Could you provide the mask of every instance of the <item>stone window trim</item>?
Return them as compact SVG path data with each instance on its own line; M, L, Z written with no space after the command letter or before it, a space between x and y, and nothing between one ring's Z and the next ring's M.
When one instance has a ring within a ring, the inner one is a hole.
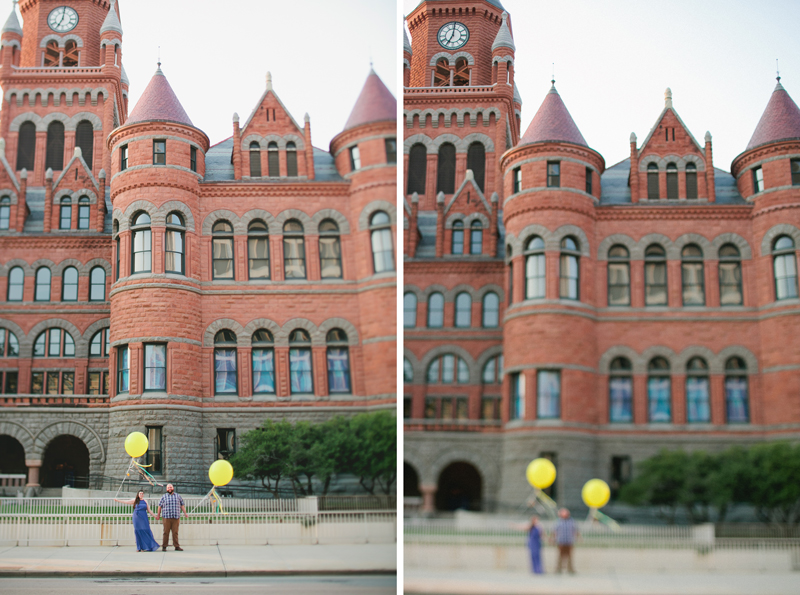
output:
M458 58L463 58L467 59L468 65L473 66L475 65L475 61L472 55L465 51L460 51L453 54L446 52L439 52L432 57L429 66L434 68L440 60L443 58L447 60L449 66L454 67Z
M776 156L760 159L749 164L747 168L744 168L736 174L736 181L738 182L741 177L747 175L751 175L751 170L758 167L763 166L763 164L775 161L778 161L800 159L800 153L791 153L787 154L783 154Z
M10 124L9 128L9 132L18 132L21 125L28 121L32 122L35 126L37 132L47 132L48 126L54 121L59 121L64 124L65 132L75 132L79 123L84 120L91 122L95 132L102 131L102 121L96 114L89 112L81 112L73 116L69 116L60 112L52 112L45 116L40 116L32 112L26 112L15 117ZM70 98L70 93L79 93L78 89L71 90L63 89L62 92L67 93Z
M561 226L554 231L551 231L542 225L536 224L532 224L525 227L517 237L510 233L506 233L506 243L511 246L514 256L513 258L522 257L525 247L532 236L538 236L542 238L545 243L545 252L561 252L561 241L567 237L572 236L579 242L580 257L590 257L589 239L584 230L577 226L569 224Z
M794 226L786 223L781 223L770 228L763 236L761 244L761 256L773 255L773 246L777 238L783 235L787 235L794 241L795 247L800 246L800 228Z
M464 225L465 232L471 228L473 221L478 221L482 224L482 229L489 229L490 225L490 222L488 217L482 213L474 213L467 215L460 213L453 213L448 218L445 224L445 229L452 229L455 222L460 220ZM463 255L468 256L468 253Z
M61 190L54 194L52 201L54 205L60 205L61 199L67 197L73 200L72 204L77 206L80 198L85 197L89 198L92 205L97 204L97 195L92 191L88 189L82 189L80 190Z
M418 143L426 147L428 155L438 155L440 146L447 143L455 146L456 154L467 154L470 145L475 142L479 142L484 145L485 152L488 160L488 154L496 152L493 140L487 135L480 133L472 133L462 138L453 134L442 134L432 139L426 135L420 134L410 136L404 140L404 154L409 155L412 146Z
M406 348L404 348L403 356L411 365L413 373L413 379L406 384L424 384L424 369L420 365L420 363L415 354Z
M82 440L89 451L90 465L98 465L106 461L106 454L102 439L94 429L82 421L73 417L68 420L62 420L50 423L44 427L38 432L30 443L30 449L25 446L25 442L22 442L25 447L26 458L30 460L42 460L46 449L52 440L61 435L67 435L74 436Z
M151 222L151 227L166 227L166 218L170 212L176 211L180 213L184 220L185 228L187 232L195 232L195 224L194 217L191 210L183 203L179 201L169 201L158 207L147 201L143 200L138 200L127 207L124 213L116 208L113 213L113 222L118 225L118 233L129 230L132 219L134 215L140 212L145 212L150 216ZM209 226L207 235L211 235L211 229L213 222Z
M349 220L339 211L332 209L322 209L310 216L304 212L296 209L288 209L275 216L266 211L259 209L252 209L240 217L231 211L220 209L208 214L202 222L202 235L210 237L214 223L220 220L225 220L232 224L234 236L246 236L248 232L248 226L254 219L261 219L267 224L269 236L284 236L283 226L286 221L293 219L300 221L304 229L304 235L309 236L319 235L318 227L320 223L326 219L333 219L339 227L342 235L351 234L351 228ZM194 225L186 217L187 231L194 231ZM167 205L172 203L167 203L159 210L160 214ZM379 207L374 210L385 210L385 207ZM160 220L165 221L166 211ZM372 204L388 204L381 201ZM175 208L170 210L179 210Z
M297 152L305 150L304 138L297 135L291 134L280 136L274 134L263 136L252 134L244 138L241 143L241 150L245 152L249 152L251 143L257 141L262 151L267 151L269 143L273 142L277 143L279 151L286 151L288 142L295 142Z
M404 110L403 116L406 120L406 126L409 130L414 127L415 118L417 118L418 128L427 128L427 117L431 116L431 128L438 128L440 117L444 115L444 128L452 128L452 115L456 116L457 127L465 127L465 118L469 116L469 125L476 128L478 124L478 116L482 115L483 126L489 128L491 115L495 115L495 121L501 121L502 113L495 107L484 108L476 107L463 109L449 108ZM415 141L421 143L428 147L428 153L437 151L431 149L433 140L421 133L408 138L423 137L429 141L419 140ZM404 153L408 154L411 144L404 147Z
M465 385L473 385L480 384L480 376L482 369L477 364L475 360L463 347L452 345L441 345L427 352L419 362L419 373L422 376L421 381L426 384L426 378L429 367L434 360L444 355L453 355L463 360L466 364L469 371L469 380ZM417 370L415 367L415 381L417 378ZM466 383L460 383L463 387ZM454 373L457 375L457 368Z
M640 158L639 165L639 173L647 173L648 167L653 162L657 167L659 172L667 172L667 164L674 163L678 172L686 172L686 163L693 163L696 167L697 172L705 172L705 162L704 158L693 154L687 154L682 157L674 154L661 156L649 154Z
M74 34L68 34L63 37L55 34L51 34L42 38L39 48L46 48L50 41L58 41L58 47L62 49L65 48L67 41L74 41L79 48L85 47L82 38Z
M292 331L299 329L305 330L311 338L311 347L327 347L326 337L330 330L338 328L343 330L347 334L349 347L356 347L360 345L359 332L353 324L345 319L336 317L325 320L318 326L306 319L297 318L289 320L281 326L272 320L260 318L250 321L245 327L233 319L220 319L215 321L205 330L203 340L203 347L214 348L214 338L219 331L225 329L232 331L237 337L237 346L248 348L252 346L252 336L255 331L261 329L268 330L274 336L274 348L289 348L289 336Z
M397 218L397 212L396 205L387 201L381 200L377 200L369 203L364 207L359 215L358 226L358 231L365 231L370 229L370 223L373 215L379 211L384 211L389 217L391 226L396 226Z
M359 145L365 142L376 140L396 139L396 134L394 131L386 133L373 135L366 137L361 137L356 141L352 142L341 147L333 154L334 159L342 153L347 151L351 148ZM298 146L297 150L300 151L301 147Z
M733 356L739 357L745 361L747 368L742 371L742 375L754 375L758 373L758 362L754 354L748 348L738 345L728 346L716 354L708 348L696 345L687 347L678 354L666 346L652 346L640 353L625 345L618 345L608 349L599 359L597 373L606 376L610 374L610 364L616 357L626 357L633 365L632 375L646 375L648 371L647 366L654 357L662 357L670 363L670 375L677 376L684 375L688 362L694 357L701 357L708 363L710 375L725 375L725 363Z

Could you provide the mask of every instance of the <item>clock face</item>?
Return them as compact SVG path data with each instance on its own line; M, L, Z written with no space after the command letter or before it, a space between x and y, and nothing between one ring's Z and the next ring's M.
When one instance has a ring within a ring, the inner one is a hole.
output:
M49 27L54 31L63 33L74 29L78 22L78 13L73 9L67 6L63 6L54 9L50 13L47 20Z
M467 42L469 38L469 31L466 25L455 21L446 24L441 27L438 33L437 38L440 45L447 49L457 49L463 47Z

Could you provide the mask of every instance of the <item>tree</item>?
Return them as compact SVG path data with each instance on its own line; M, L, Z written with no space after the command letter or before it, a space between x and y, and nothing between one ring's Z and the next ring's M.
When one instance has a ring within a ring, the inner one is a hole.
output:
M358 477L362 487L371 494L375 493L376 486L384 493L389 494L397 474L396 446L397 442L396 427L396 417L388 411L360 414L353 417L350 423L356 449L353 456L351 472Z
M621 500L633 504L647 504L660 507L659 516L670 524L674 524L678 507L685 501L686 475L689 458L683 450L675 451L662 450L659 454L639 463L639 473L632 482L622 487L620 495Z
M791 445L787 443L766 443L753 446L749 451L748 463L752 471L751 481L748 487L747 501L754 506L757 515L762 521L790 525L800 524L800 445Z
M291 450L293 426L285 421L276 422L268 419L264 421L262 426L243 435L240 442L240 449L229 459L234 469L234 476L241 479L259 479L264 487L271 491L275 498L279 497L279 482L287 473L287 464Z

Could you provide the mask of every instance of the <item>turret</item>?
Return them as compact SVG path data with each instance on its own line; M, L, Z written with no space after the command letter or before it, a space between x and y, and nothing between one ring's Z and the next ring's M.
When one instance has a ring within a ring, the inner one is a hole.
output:
M502 89L506 86L511 87L513 93L514 83L514 66L515 46L508 21L509 17L508 13L504 11L502 14L502 23L492 46L493 78L493 83L498 83L498 89Z
M16 3L14 3L14 7L3 28L0 37L0 44L2 47L2 64L5 69L12 65L19 66L21 50L21 46L23 38L23 30L16 15Z
M106 18L100 30L101 42L101 53L103 57L101 62L106 68L114 67L120 70L122 62L121 51L123 32L116 6L116 0L112 0L110 8Z

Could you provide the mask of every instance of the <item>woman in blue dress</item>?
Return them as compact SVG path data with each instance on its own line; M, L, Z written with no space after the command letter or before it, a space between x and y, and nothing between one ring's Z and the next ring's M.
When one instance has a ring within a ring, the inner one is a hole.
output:
M543 572L541 557L542 527L537 516L533 516L528 527L528 545L530 552L533 572L537 574L542 574Z
M133 505L133 522L137 551L157 551L160 546L155 540L149 524L149 515L153 514L147 502L144 498L144 491L140 490L134 499L128 500L119 500L115 498L115 501L124 504Z

